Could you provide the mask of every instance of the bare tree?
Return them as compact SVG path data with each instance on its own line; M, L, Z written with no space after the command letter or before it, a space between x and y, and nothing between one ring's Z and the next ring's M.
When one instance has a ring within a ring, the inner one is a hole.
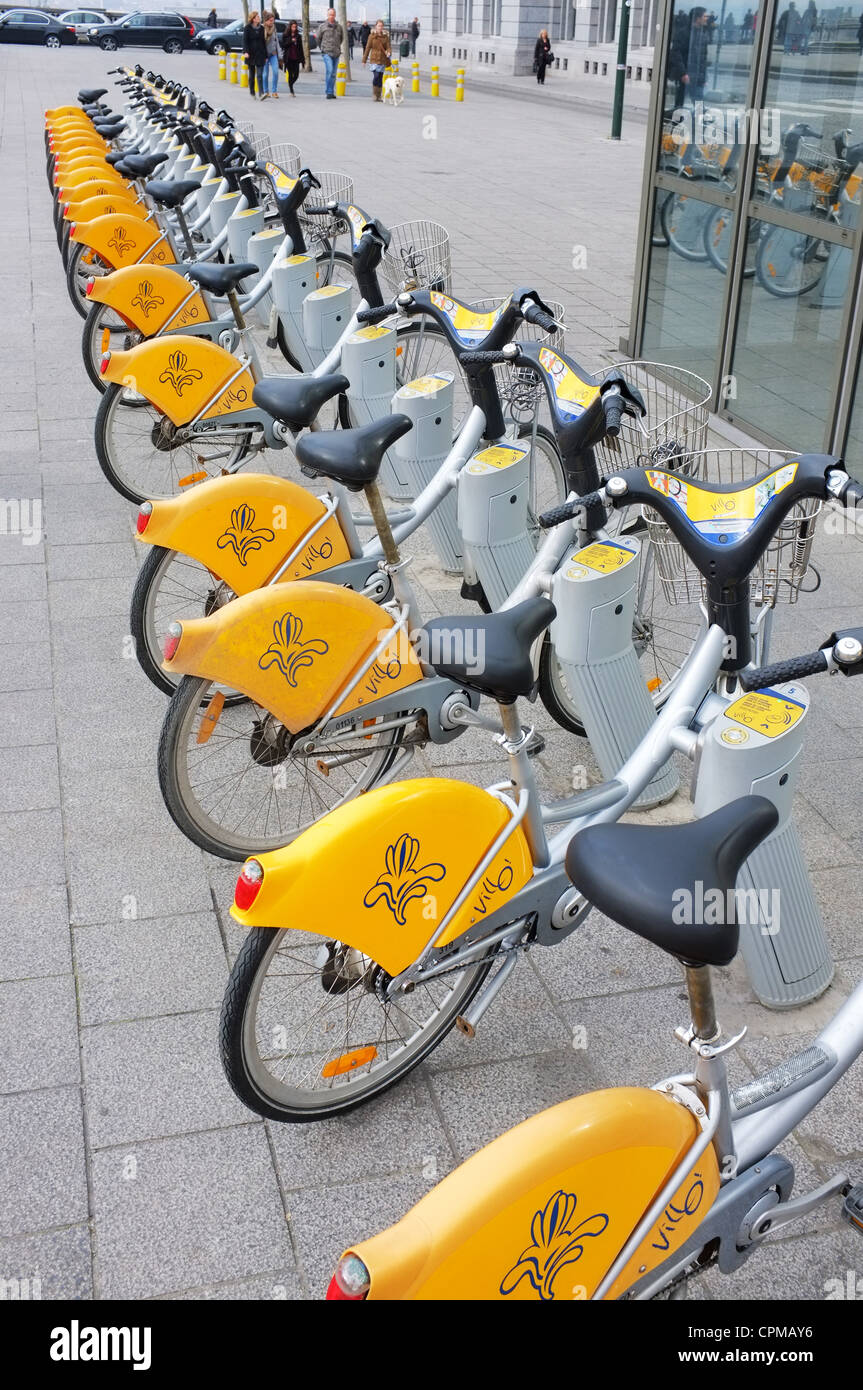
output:
M304 71L311 73L312 69L310 39L310 0L302 0L301 17L302 15L302 36L304 52Z
M248 25L249 19L249 7L248 0L242 0L242 6L244 19L244 23Z
M337 0L337 18L342 30L342 38L341 55L345 65L347 81L352 81L351 74L348 40L347 0Z

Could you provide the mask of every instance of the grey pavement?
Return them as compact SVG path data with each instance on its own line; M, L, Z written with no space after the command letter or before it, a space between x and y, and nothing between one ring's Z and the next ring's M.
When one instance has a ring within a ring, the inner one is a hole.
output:
M286 1127L263 1122L238 1104L221 1074L215 1038L219 1004L240 934L227 913L236 872L185 843L162 806L156 782L156 743L165 705L129 656L127 602L137 563L131 510L104 483L92 447L96 400L79 358L80 322L67 300L44 177L42 110L101 80L111 63L99 52L4 49L0 93L4 323L0 495L40 505L45 538L0 534L0 1280L40 1280L43 1298L318 1299L342 1247L395 1219L455 1163L524 1117L583 1088L653 1080L687 1065L671 1033L684 1016L678 967L598 915L556 953L533 951L483 1021L473 1044L455 1033L405 1083L376 1104L329 1125ZM277 138L295 140L312 167L351 171L358 201L389 223L431 215L451 230L455 292L470 300L530 283L566 303L570 350L590 367L609 361L628 322L644 128L632 125L620 145L605 140L606 117L560 109L549 129L547 107L483 92L465 102L413 100L396 112L374 106L363 78L346 101L324 104L318 76L301 80L300 97L252 105L248 93L217 82L215 62L193 54L163 66ZM751 1030L732 1065L743 1079L810 1037L863 969L859 911L863 866L862 715L850 682L813 683L814 714L798 809L801 835L838 960L837 980L823 1000L794 1014L770 1014L756 1003L739 965L721 977L722 1015L728 1030L743 1019ZM787 1233L730 1281L708 1274L694 1297L824 1298L825 1282L860 1266L860 1251L833 1202ZM776 656L807 649L841 623L859 622L859 541L821 530L815 543L822 588L777 613ZM860 1067L789 1142L803 1188L826 1178L840 1162L862 1171ZM443 758L413 765L485 784L502 776L493 745L468 735ZM536 720L550 742L540 764L545 788L566 792L570 766L590 758L539 711ZM437 573L430 552L418 545L417 568L430 614L460 606L455 582ZM587 1049L572 1048L575 1027L587 1029Z

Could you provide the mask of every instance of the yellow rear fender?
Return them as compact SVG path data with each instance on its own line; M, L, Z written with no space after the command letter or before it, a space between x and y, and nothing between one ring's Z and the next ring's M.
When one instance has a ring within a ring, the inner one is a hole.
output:
M115 268L143 261L158 243L162 248L166 247L161 231L154 220L144 221L145 213L139 214L131 209L122 213L102 216L85 223L76 224L70 235L70 239L87 247L99 255L103 261Z
M116 174L111 166L89 159L84 165L78 168L66 170L55 169L53 179L54 185L62 194L77 185L96 179L104 179L108 181L123 182L121 176Z
M89 120L83 112L80 105L66 105L47 109L44 112L45 123L49 125L66 117L74 117L87 123L90 124Z
M398 1224L351 1248L371 1272L371 1299L577 1301L591 1298L651 1203L691 1149L699 1131L689 1110L658 1092L623 1087L576 1097L534 1116L473 1155L429 1193ZM686 1176L623 1280L616 1282L606 1296L615 1299L644 1272L663 1262L688 1239L715 1199L720 1179L712 1147L685 1169Z
M400 641L391 615L372 601L349 590L318 581L278 584L251 592L226 605L208 617L183 622L180 640L170 662L163 663L166 671L190 674L229 684L272 713L292 734L307 728L325 716L343 690L393 628L393 637L354 691L352 709L420 681L423 672L409 643Z
M337 918L339 939L371 957L393 976L415 961L486 854L510 822L511 810L492 794L466 783L442 778L423 778L375 789L329 813L284 849L256 856L264 870L261 886L251 908L230 910L241 925L291 928L331 938ZM495 909L515 894L532 875L532 861L522 829L515 826L484 873L482 882L493 883ZM467 898L439 939L442 945L464 933L477 916L478 889Z
M56 182L81 170L91 167L96 169L113 167L105 162L103 151L90 148L78 149L75 153L61 154L55 159L54 176Z
M240 596L266 585L290 553L309 535L283 577L287 580L309 576L350 559L350 552L337 519L331 515L323 525L317 525L325 514L324 505L317 497L291 481L274 476L241 472L209 480L177 497L154 501L147 526L140 539L195 558ZM117 276L96 280L101 287Z
M136 215L135 210L138 206L133 192L119 185L117 191L99 194L86 198L82 201L70 202L65 205L63 216L65 220L73 222L86 222L107 214L122 212L128 215Z
M51 148L57 162L71 160L91 153L96 157L104 158L109 151L107 143L91 130L88 136L80 131L72 131L52 137Z
M160 332L167 324L173 332L194 324L208 322L210 317L200 292L177 268L152 265L125 266L109 275L97 277L88 293L90 300L107 304L148 337Z
M90 197L122 190L130 193L134 197L130 184L124 180L112 170L107 169L102 172L88 170L82 178L62 182L57 185L58 199L65 204L74 201L83 201Z
M234 356L205 338L168 335L151 339L126 351L116 351L109 353L103 375L106 382L128 386L142 395L176 425L188 423L201 413L210 401L225 395L227 384L238 371L240 364ZM236 386L248 379L248 384L240 387L251 401L251 379L247 370L237 379ZM103 219L111 223L117 219Z

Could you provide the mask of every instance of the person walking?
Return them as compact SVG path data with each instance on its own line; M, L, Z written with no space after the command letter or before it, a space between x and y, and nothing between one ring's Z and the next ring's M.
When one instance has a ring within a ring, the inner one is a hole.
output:
M365 20L360 27L359 32L359 39L360 45L363 50L364 51L371 33L371 27Z
M533 68L539 85L544 85L546 68L552 63L553 57L549 36L547 30L543 29L540 33L535 45Z
M207 17L206 27L212 29L217 27L217 16L215 8L211 8Z
M383 20L378 20L367 41L364 50L363 65L370 63L372 70L372 84L373 100L377 102L382 101L382 87L384 70L390 65L391 53L390 36L385 32Z
M325 94L327 99L336 99L335 84L337 65L342 49L343 32L341 25L337 22L335 9L329 8L325 22L319 29L317 35L318 46L323 56L325 75Z
M275 19L271 11L265 11L262 24L266 53L262 76L263 78L261 99L265 99L270 95L278 100L279 60L279 38L275 25Z
M249 17L249 22L244 29L244 51L247 61L250 94L253 100L256 96L256 88L262 91L264 65L267 57L266 45L259 12L254 10Z
M420 24L417 16L415 16L410 26L410 51L414 57L416 53L416 44L420 34Z
M305 60L302 38L297 21L291 21L283 33L281 41L283 60L291 97L297 97L294 89L298 78L300 69Z

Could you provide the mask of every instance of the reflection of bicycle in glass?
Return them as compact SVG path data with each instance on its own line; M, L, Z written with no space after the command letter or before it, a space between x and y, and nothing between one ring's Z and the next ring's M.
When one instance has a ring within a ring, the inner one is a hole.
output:
M854 197L859 192L860 180L854 172L863 158L863 143L848 146L846 130L834 135L835 153L830 156L818 150L806 156L806 180L798 183L782 200L789 210L803 212L817 222L839 226L850 221L846 208L854 205ZM774 226L765 226L758 244L755 260L755 274L760 284L770 293L780 297L798 297L811 291L820 283L829 262L832 244L814 231L804 233Z

